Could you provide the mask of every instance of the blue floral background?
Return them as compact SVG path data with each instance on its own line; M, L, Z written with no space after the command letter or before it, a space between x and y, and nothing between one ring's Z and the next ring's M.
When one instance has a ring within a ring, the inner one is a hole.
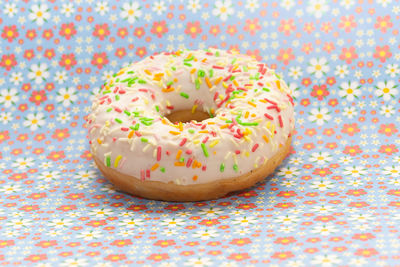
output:
M1 1L0 7L0 265L69 266L113 266L117 265L182 266L398 266L400 261L400 162L399 143L400 5L399 0L305 0L259 1L255 0L177 1ZM242 52L265 62L283 76L294 93L296 105L296 130L290 155L269 179L247 190L217 200L193 203L172 203L144 200L119 192L105 180L93 163L88 144L85 117L89 112L92 98L106 80L123 66L157 52L168 50L206 48L210 46Z

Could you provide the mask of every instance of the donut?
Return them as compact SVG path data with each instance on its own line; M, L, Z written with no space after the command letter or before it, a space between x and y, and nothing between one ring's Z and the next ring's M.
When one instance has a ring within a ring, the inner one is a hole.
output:
M183 50L156 54L123 68L106 81L94 99L90 113L87 117L88 138L94 161L104 176L120 190L144 198L167 201L196 201L214 199L224 196L231 192L245 189L266 178L283 160L289 152L291 139L294 129L294 103L287 85L273 69L249 56L212 48L203 50Z

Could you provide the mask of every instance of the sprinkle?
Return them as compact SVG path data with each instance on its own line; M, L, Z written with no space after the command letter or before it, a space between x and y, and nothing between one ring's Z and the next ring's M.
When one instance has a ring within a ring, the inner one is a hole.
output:
M221 82L222 78L223 77L220 77L218 78L214 81L215 86L216 85L217 85Z
M185 153L189 155L192 154L192 150L188 149L187 149Z
M160 110L158 105L156 105L155 108L158 113Z
M151 171L155 171L159 166L159 165L160 164L156 163L151 167Z
M195 113L196 109L197 109L198 105L193 105L191 112L194 113Z
M269 143L269 140L267 136L265 135L262 136L265 142L268 143Z
M223 163L221 163L220 168L220 172L224 172L225 166L225 164Z
M115 160L114 165L115 168L117 168L119 164L119 162L122 158L122 156L120 155L118 155Z
M193 161L193 159L191 158L189 158L186 164L186 166L188 169L191 165Z
M192 64L185 62L184 65L189 66L187 67L192 67Z
M108 154L106 157L106 166L109 167L111 166L111 158Z
M181 96L187 99L189 98L189 95L187 93L181 92L180 95Z
M186 143L187 139L188 138L183 138L179 145L180 146L182 146Z
M254 152L256 151L259 146L259 145L257 142L253 147L251 151Z
M134 98L130 101L133 102L134 102L138 100L140 98L138 97Z
M179 132L174 131L170 131L168 132L174 135L178 135L181 133Z
M185 159L184 157L181 157L178 161L182 163L186 160Z
M183 150L179 150L177 153L176 158L177 160L181 157L182 151Z
M196 80L195 78L195 88L198 90L200 87L200 81L198 77Z
M121 127L121 131L129 131L129 128L125 127Z
M192 178L193 181L196 181L198 178L197 174L196 176L195 174Z
M165 172L165 168L163 166L162 168L161 166L160 171L164 173Z
M195 132L195 130L191 129L189 129L188 132L192 134L196 133ZM194 112L193 111L193 113L194 113Z
M124 109L124 113L128 116L132 115L131 114L129 111L125 110Z
M235 164L233 166L234 171L237 172L238 170L238 166L239 165Z
M224 69L224 67L215 65L213 65L212 68L215 69Z
M175 164L173 165L180 167L185 166L184 162L180 162L178 161L173 163Z
M205 71L203 70L198 70L198 74L197 72L198 77L204 77L205 75Z
M202 141L202 143L206 143L208 141L209 137L210 136L206 136Z
M135 132L135 131L132 130L128 135L128 138L132 138Z
M119 113L122 113L122 110L120 108L116 107L115 106L114 110Z
M175 88L173 87L166 87L168 88L164 88L163 87L162 92L171 92L175 90Z
M208 77L205 77L205 79L206 83L209 88L212 88L212 85Z
M258 106L254 103L250 101L248 101L248 105L249 104L254 107Z
M214 73L213 69L210 69L209 72L209 77L212 78Z
M140 79L139 81L138 79L138 83L143 84L144 84L148 83L144 80Z
M146 143L148 142L148 139L143 137L141 138L141 142Z
M141 170L141 180L144 181L145 179L145 170Z
M115 118L115 120L116 122L121 124L122 122L123 121L118 118Z
M206 146L204 143L201 143L201 147L206 158L207 156L208 158L209 154Z
M270 100L266 98L264 98L264 100L275 106L279 105L274 101Z
M162 151L160 146L158 146L157 149L157 161L160 161L161 159L161 155Z
M219 143L219 142L218 138L217 140L212 141L209 145L211 148L215 146L215 145Z
M283 123L281 115L279 115L278 118L279 124L282 129L283 127Z

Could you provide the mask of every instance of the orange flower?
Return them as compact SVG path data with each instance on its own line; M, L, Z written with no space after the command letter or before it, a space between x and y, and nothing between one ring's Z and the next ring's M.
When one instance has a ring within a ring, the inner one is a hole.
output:
M294 257L294 254L290 251L280 251L282 252L277 252L272 255L271 258L282 260L284 260Z
M394 27L393 26L393 22L392 24L390 15L386 15L385 17L378 16L376 22L374 26L375 28L381 30L381 32L386 33L388 28Z

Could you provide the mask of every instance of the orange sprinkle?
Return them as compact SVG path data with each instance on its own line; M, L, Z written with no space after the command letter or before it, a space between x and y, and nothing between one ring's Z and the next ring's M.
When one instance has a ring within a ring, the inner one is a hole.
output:
M216 123L211 121L206 123L209 125L212 125Z
M199 131L199 133L209 133L209 131L207 130L203 130Z
M222 79L222 77L220 77L218 78L214 81L215 86L216 84L217 86Z
M180 150L177 152L176 159L179 160L180 159L182 152L182 150Z
M263 103L267 103L267 101L263 99L258 100Z
M164 75L165 74L161 72L159 73L154 74L154 76L159 77L163 77Z
M249 115L249 111L246 111L245 116L246 120L247 119Z
M183 129L183 125L182 122L179 122L179 129L182 133Z
M202 61L204 64L207 60L207 58L204 58Z
M193 68L190 72L190 74L192 74L196 72L196 68Z
M103 142L99 139L97 139L97 142L100 144Z
M265 135L262 136L266 143L269 143L269 140L267 136Z
M174 165L180 167L185 166L185 163L183 162L175 162Z
M159 166L159 165L160 164L156 163L151 167L151 171L155 171Z
M174 87L170 87L168 88L164 88L163 87L162 92L171 92L175 90Z
M128 138L132 138L134 134L134 133L133 129L128 135Z
M160 81L162 77L160 76L154 76L153 80L158 81Z
M174 135L178 135L181 133L179 132L174 131L170 131L168 132Z
M153 75L152 74L149 70L145 69L144 72L149 75Z
M211 88L212 86L212 85L208 77L205 77L205 80L208 87Z
M279 90L280 88L281 90L280 81L279 80L276 80L276 84Z
M233 80L233 84L237 87L239 87L239 85L237 81L235 80Z
M250 101L248 101L248 105L249 104L254 107L256 107L256 104L255 104Z
M229 124L226 124L219 127L222 129L229 127Z
M197 174L196 176L195 174L192 178L193 181L196 181L198 178Z

